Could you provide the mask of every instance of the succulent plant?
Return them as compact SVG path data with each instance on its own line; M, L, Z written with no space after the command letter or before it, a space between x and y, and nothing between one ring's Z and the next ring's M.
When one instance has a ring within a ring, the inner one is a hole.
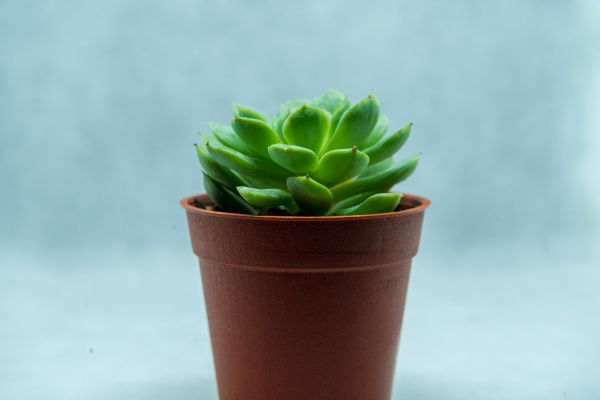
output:
M229 126L217 123L209 124L212 133L202 133L200 143L195 145L203 169L205 189L218 208L227 212L251 214L326 215L348 215L371 214L394 211L403 196L399 193L388 193L392 186L408 177L416 168L421 155L415 154L401 161L393 161L393 156L405 143L411 131L412 123L387 136L388 118L379 114L379 102L372 94L352 106L347 96L330 89L321 96L311 101L289 100L280 107L279 113L271 118L256 110L238 105L234 107L234 117Z

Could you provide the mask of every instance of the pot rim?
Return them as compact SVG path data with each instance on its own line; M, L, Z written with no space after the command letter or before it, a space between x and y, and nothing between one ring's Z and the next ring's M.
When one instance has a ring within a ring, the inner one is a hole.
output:
M180 200L180 205L189 212L206 216L236 219L279 221L319 221L317 222L333 221L368 220L402 216L417 213L421 213L430 206L431 202L428 198L403 192L401 202L409 202L412 207L402 210L376 214L337 216L292 216L270 215L253 215L209 210L195 206L193 203L199 199L210 199L206 192L185 197Z

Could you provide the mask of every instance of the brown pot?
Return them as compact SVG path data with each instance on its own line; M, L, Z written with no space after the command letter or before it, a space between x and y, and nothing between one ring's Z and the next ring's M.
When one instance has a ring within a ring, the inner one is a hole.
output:
M391 213L357 216L316 217L256 216L210 211L203 207L212 204L206 195L186 197L180 202L187 212L193 250L199 258L220 399L227 400L390 400L395 362L412 258L417 252L424 211L431 202L423 197L405 195L398 210Z

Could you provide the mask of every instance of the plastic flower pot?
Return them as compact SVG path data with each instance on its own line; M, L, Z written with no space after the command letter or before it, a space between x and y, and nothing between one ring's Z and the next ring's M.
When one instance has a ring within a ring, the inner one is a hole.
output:
M424 211L431 203L423 197L405 195L397 211L383 214L327 217L257 216L212 211L210 199L205 194L184 198L180 204L186 209L193 250L199 259L220 400L390 400L394 371L412 258L417 254Z

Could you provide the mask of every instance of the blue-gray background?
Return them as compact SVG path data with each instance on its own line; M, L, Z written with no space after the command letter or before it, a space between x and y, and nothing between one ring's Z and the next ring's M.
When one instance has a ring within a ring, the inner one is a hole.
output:
M313 97L330 87L346 92L356 101L373 90L395 128L409 121L416 123L406 152L422 151L424 157L416 174L397 189L429 196L434 202L427 214L420 256L415 259L393 399L600 399L599 243L600 238L600 4L596 1L393 1L367 2L332 0L284 1L4 1L0 8L0 399L217 399L212 362L196 262L189 247L184 214L176 202L185 195L202 191L200 172L191 143L210 120L228 121L233 102L272 111L288 97Z

